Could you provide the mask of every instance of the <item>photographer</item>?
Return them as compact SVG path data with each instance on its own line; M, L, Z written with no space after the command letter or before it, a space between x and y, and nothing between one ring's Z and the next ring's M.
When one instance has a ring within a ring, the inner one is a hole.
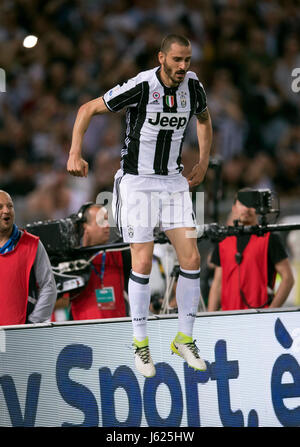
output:
M126 308L124 296L124 290L128 291L128 280L131 266L130 253L128 249L123 251L118 251L104 252L96 255L92 262L92 267L89 281L82 291L70 294L71 308L71 313L74 320L81 320L105 318L126 317ZM107 244L110 236L110 228L108 222L108 217L107 210L100 205L92 204L84 211L83 238L82 244L84 247Z
M9 194L4 191L0 191L0 325L14 325L27 323L41 323L49 320L57 297L56 286L49 259L46 251L42 243L39 238L30 234L26 231L20 230L14 223L15 215L13 202Z
M227 310L233 310L270 307L275 308L282 306L294 284L293 275L287 255L280 238L274 233L268 232L260 236L253 234L241 234L237 236L228 236L217 244L212 254L211 261L216 266L213 281L209 292L208 311ZM257 225L257 217L255 208L249 206L248 202L242 203L242 199L238 196L240 192L253 191L249 188L243 188L235 197L232 209L232 221L238 220L238 225L248 226ZM281 276L281 282L275 294L274 289L275 278L277 273Z

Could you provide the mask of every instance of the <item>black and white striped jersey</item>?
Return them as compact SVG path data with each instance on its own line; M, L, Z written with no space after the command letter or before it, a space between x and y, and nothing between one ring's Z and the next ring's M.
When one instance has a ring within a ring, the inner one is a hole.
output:
M137 175L172 175L182 171L181 154L184 137L188 123L193 115L201 113L206 107L206 95L202 85L194 72L188 71L183 81L176 87L166 87L162 82L159 75L160 67L142 72L122 85L113 88L104 94L103 99L108 109L115 113L126 107L126 134L124 144L121 153L121 169L126 173Z

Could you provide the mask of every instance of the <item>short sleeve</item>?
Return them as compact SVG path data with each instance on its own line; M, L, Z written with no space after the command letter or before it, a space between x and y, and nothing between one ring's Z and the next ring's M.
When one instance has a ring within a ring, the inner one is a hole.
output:
M204 111L207 107L207 103L206 94L203 86L201 82L200 81L196 81L196 109L195 114L199 114Z
M210 262L217 266L221 266L219 250L219 246L217 243L214 248L212 253Z
M278 234L272 233L270 233L270 236L268 250L268 255L270 262L274 265L286 258L288 257L286 250L284 246L281 238Z
M194 114L196 115L202 113L207 107L207 101L206 94L204 88L202 84L199 80L197 74L191 71L190 73L189 71L189 81L188 81L191 100L191 108Z
M136 78L132 78L123 84L116 86L107 92L103 95L103 99L106 105L110 111L115 112L119 111L124 108L137 105L140 101L141 97L143 93L143 82L138 82Z

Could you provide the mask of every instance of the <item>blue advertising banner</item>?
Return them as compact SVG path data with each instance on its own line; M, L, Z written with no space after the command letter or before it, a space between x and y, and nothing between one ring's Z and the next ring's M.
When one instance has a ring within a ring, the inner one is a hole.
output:
M128 318L116 320L97 320L80 323L55 323L0 328L0 426L55 427L89 426L112 427L193 427L300 426L300 325L299 310L280 311L200 313L195 320L194 333L201 356L209 366L205 372L194 371L179 357L171 354L170 344L177 331L177 316L150 317L148 325L148 332L152 357L156 365L157 375L147 380L135 370L131 322Z

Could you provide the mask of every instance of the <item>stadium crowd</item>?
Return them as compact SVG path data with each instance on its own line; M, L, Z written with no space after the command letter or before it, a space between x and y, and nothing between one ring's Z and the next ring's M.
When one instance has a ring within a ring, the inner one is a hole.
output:
M90 165L89 179L70 178L65 169L70 147L72 127L78 107L87 101L102 95L115 84L121 83L139 72L157 65L157 50L164 34L174 32L186 35L192 41L193 55L191 70L197 72L205 88L214 129L214 139L212 155L223 160L222 181L225 196L244 186L270 187L282 195L298 194L300 189L300 96L292 88L292 70L300 65L300 0L186 0L174 2L169 0L55 0L48 2L37 0L2 0L0 8L0 67L6 71L6 93L0 93L0 188L8 192L14 200L19 225L35 220L65 217L78 209L83 202L95 199L100 191L112 189L114 175L119 165L119 156L124 130L120 114L106 114L94 118L85 136L84 151ZM197 152L196 133L191 123L185 142L183 160L188 170L189 162ZM32 48L24 48L22 44L24 37L29 34L38 35L38 44Z

